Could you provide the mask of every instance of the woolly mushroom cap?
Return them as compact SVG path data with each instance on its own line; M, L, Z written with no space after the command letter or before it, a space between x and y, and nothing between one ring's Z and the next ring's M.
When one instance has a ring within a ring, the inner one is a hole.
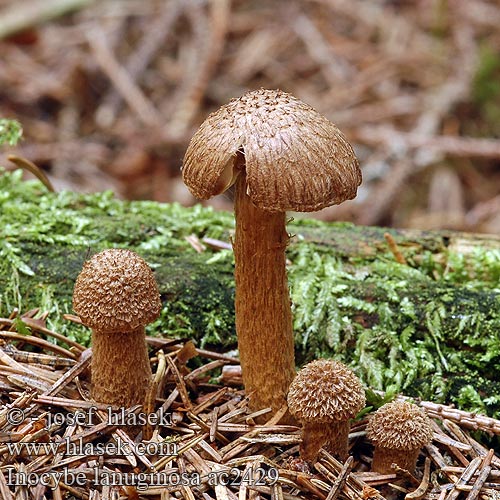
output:
M207 117L190 141L183 162L183 180L196 198L207 199L226 190L234 181L238 173L236 165L237 153L243 153L245 161L247 192L254 204L262 209L272 211L315 211L354 198L361 181L361 171L353 150L345 137L337 127L313 108L291 95L279 90L259 89L234 99Z
M377 447L394 449L409 450L418 449L431 441L433 434L431 422L425 411L414 404L406 402L392 402L384 405L375 412L370 419L367 428L367 433L368 437Z
M327 423L339 421L345 421L355 416L365 405L365 393L360 381L354 372L341 363L336 361L323 359L311 362L301 369L291 384L288 395L288 402L289 410L296 419L304 423Z
M157 285L152 270L144 260L133 251L122 249L109 249L96 254L89 260L85 262L82 270L75 283L73 294L73 308L81 319L83 324L98 331L110 333L130 331L149 323L158 317L161 309L161 302Z

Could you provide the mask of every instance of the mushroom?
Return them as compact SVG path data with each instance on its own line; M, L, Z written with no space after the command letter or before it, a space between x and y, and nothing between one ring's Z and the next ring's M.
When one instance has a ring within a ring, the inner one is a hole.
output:
M271 407L274 413L285 404L286 393L295 373L293 326L286 271L285 250L290 239L286 231L286 210L311 212L354 198L361 180L359 165L352 148L338 128L308 105L289 94L281 91L260 89L233 100L208 116L191 139L184 158L182 170L184 181L195 198L206 199L221 193L235 183L235 214L236 224L234 245L236 294L235 299L236 327L243 380L253 410Z
M76 280L73 293L73 308L84 324L92 329L91 396L97 402L124 407L143 403L151 381L152 375L145 336L145 326L159 316L161 304L158 288L152 271L146 262L138 255L130 250L120 249L109 249L96 254L89 260L85 262L82 270Z
M375 446L371 470L384 474L393 472L391 466L394 462L400 467L414 473L418 456L421 448L432 440L433 433L431 421L424 410L412 403L395 401L388 403L379 408L370 418L367 428L367 436Z
M315 461L321 447L325 444L327 450L344 461L348 455L348 436L350 428L350 421L365 405L365 393L360 381L354 372L341 363L333 360L321 359L309 363L300 370L290 386L287 399L291 414L302 423L302 439L300 447L300 457L307 461Z

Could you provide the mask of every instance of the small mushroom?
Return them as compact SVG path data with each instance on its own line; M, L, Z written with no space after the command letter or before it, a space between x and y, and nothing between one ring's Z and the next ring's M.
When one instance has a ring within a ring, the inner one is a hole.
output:
M321 359L312 362L304 366L298 373L291 385L288 395L288 404L291 414L302 423L302 441L300 447L300 457L307 461L315 461L321 447L325 444L327 450L344 461L348 455L348 436L350 428L350 420L365 406L365 393L360 381L354 372L341 363L333 360Z
M146 262L134 252L122 249L108 249L94 255L90 260L86 261L75 283L73 295L73 308L84 324L92 329L91 397L98 402L125 407L143 403L151 381L152 375L145 336L145 325L151 322L158 317L161 309L161 302L157 285L152 271Z
M283 407L289 385L295 375L294 346L291 307L287 282L285 252L289 239L285 226L287 210L311 212L354 198L361 180L359 165L351 146L338 128L310 106L283 91L259 89L232 100L208 116L191 139L183 161L183 179L193 195L201 199L207 199L224 191L235 183L235 212L236 226L234 244L236 293L235 299L236 327L243 380L252 409L272 408L274 412Z
M375 447L372 465L372 470L384 474L393 472L390 464L395 463L400 467L414 473L418 456L421 448L432 440L433 433L431 421L424 410L412 403L395 401L388 403L379 408L370 418L367 428L367 436L373 443Z

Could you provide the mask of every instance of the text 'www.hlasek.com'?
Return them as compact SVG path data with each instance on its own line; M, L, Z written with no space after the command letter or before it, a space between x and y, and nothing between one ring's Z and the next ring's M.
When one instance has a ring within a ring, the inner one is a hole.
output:
M104 432L98 439L90 432L93 426L104 424L123 431L132 426L155 425L170 427L174 425L172 414L159 412L150 414L128 412L124 409L119 411L110 408L107 412L91 407L83 411L46 414L44 422L45 428L69 426L83 428L83 432L61 436L56 441L44 442L31 442L10 440L2 445L9 457L26 457L31 459L32 463L44 457L54 457L50 466L33 468L16 465L7 465L4 475L8 487L34 487L40 485L53 490L59 487L84 487L97 488L105 486L127 487L132 486L141 491L156 488L196 487L204 484L210 486L237 486L244 484L251 486L271 486L279 480L278 470L267 465L239 468L215 464L204 472L183 470L172 467L175 458L182 454L183 448L172 438L159 438L138 442L131 439L125 432L113 434L112 439ZM23 410L12 408L7 415L7 421L12 425L22 425L27 416ZM117 463L123 464L133 472L117 471ZM141 464L146 468L147 472L140 472Z

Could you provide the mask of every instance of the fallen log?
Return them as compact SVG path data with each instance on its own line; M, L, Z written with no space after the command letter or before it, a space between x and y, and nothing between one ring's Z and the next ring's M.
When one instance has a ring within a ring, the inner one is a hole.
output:
M298 219L287 225L292 238L287 252L298 365L320 356L336 357L354 367L365 383L378 390L399 391L439 402L453 402L468 410L480 410L496 416L500 409L500 383L494 378L500 367L500 237L441 231L437 232L409 231ZM49 312L47 326L85 344L89 330L62 317L71 311L72 286L87 256L104 248L123 247L135 250L154 267L164 305L161 318L148 329L150 335L193 338L199 346L224 351L235 348L233 259L231 250L223 248L230 242L233 225L233 215L198 206L190 208L139 201L127 202L116 200L110 192L84 196L68 192L48 193L39 182L22 182L19 173L0 175L0 316L7 317L15 307L22 312L35 308ZM226 244L213 244L215 238Z

